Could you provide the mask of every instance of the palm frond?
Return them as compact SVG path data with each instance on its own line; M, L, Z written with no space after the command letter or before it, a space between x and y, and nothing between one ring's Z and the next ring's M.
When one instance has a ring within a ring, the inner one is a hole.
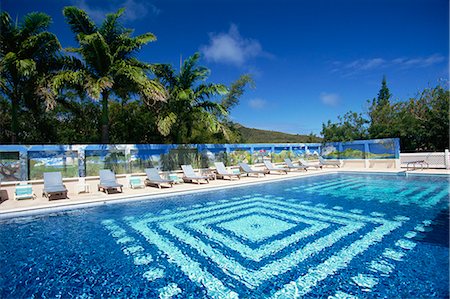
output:
M250 74L243 74L235 81L231 84L229 88L229 92L222 98L221 103L224 108L228 111L239 103L239 99L243 94L245 90L245 87L249 85L251 89L252 88L255 88L255 83L253 79Z
M158 81L154 80L147 79L145 83L139 87L141 89L139 93L140 94L145 104L149 106L153 105L157 102L166 102L168 98L168 96L167 92L164 88Z
M148 105L152 105L156 102L161 101L166 101L167 97L167 93L163 86L158 82L154 80L150 80L143 70L140 68L126 63L126 61L121 61L116 63L112 69L113 72L118 82L118 86L126 86L131 91L136 93L140 95L144 102Z
M168 136L170 133L172 129L172 127L177 121L177 116L175 113L171 112L166 115L162 117L158 118L157 123L157 128L160 133L164 136Z
M7 52L0 60L0 69L3 70L7 70L12 67L14 67L15 62L18 58L17 59L17 54L13 52Z
M95 32L97 29L95 24L84 11L78 8L73 6L64 7L63 11L63 15L64 15L72 31L76 34L80 34L89 35Z
M71 47L68 47L64 48L64 51L71 53L81 53L82 49L80 48Z
M41 84L37 86L36 95L43 99L45 104L46 104L46 110L51 110L55 108L57 95L58 94L54 93L50 82L47 84Z
M6 32L10 32L14 28L12 25L12 20L10 16L7 12L3 11L1 12L0 13L0 34L3 36Z
M13 26L11 17L8 13L4 11L0 13L0 57L4 55L10 51L12 46L8 46L12 43L15 43L16 38L15 37L18 33L18 29L14 26Z
M140 69L147 70L151 70L151 64L141 61L134 57L126 59L126 63L132 66L142 68Z
M83 62L83 61L76 57L74 56L64 55L56 58L56 64L58 65L58 69L63 70L85 70L85 66Z
M127 34L123 34L119 36L116 40L114 53L115 52L114 56L120 58L128 58L133 52L138 50L144 45L148 43L156 40L156 36L151 33L146 33L136 37L131 37Z
M222 95L227 94L228 90L226 86L222 84L216 84L211 83L207 84L201 84L195 88L194 87L194 92L196 100L199 101L211 98L212 97L218 95Z
M173 66L169 64L155 64L151 66L151 69L154 75L164 84L169 86L169 88L174 87L176 84L177 80Z
M7 82L5 77L1 76L0 77L0 92L1 90L4 94L6 90L8 90Z
M91 99L97 100L100 98L101 94L104 90L109 89L113 86L114 82L111 78L107 77L102 77L98 79L92 78L93 77L88 77L85 81L85 85L84 85L86 92Z
M36 62L30 59L23 59L21 60L16 60L15 62L15 66L17 73L24 77L28 77L32 75L36 70Z
M210 73L209 69L205 67L199 66L196 65L201 55L197 52L186 60L184 62L180 71L180 75L179 80L181 85L187 87L191 87L195 81L202 81L206 80Z
M89 35L84 36L82 40L80 40L81 48L81 53L88 64L92 66L94 70L98 73L98 76L103 76L108 73L109 69L113 62L113 58L111 54L109 46L106 42L103 36L100 33L96 32Z
M23 22L20 26L20 30L22 39L25 39L32 35L35 35L43 32L48 29L48 28L52 22L52 20L50 16L44 13L37 12L33 12L25 15Z
M136 46L137 47L141 47L141 46L157 40L156 36L152 33L148 32L140 35L133 38L134 43Z
M193 106L195 107L202 108L206 111L211 112L216 115L217 114L225 116L229 114L228 113L226 109L220 104L215 102L207 101L199 103Z
M113 13L107 14L105 19L102 24L98 30L105 38L105 40L109 43L111 43L115 41L119 35L123 34L124 30L123 26L118 22L117 21L120 16L124 13L125 9L121 8L115 13Z
M53 77L52 84L52 89L54 93L58 93L64 88L75 89L83 85L84 85L84 81L89 75L88 73L81 71L66 70L58 73Z
M48 59L55 54L61 49L61 45L58 40L56 36L52 33L48 32L42 32L32 36L28 38L23 42L20 50L18 54L21 56L30 56L36 59Z

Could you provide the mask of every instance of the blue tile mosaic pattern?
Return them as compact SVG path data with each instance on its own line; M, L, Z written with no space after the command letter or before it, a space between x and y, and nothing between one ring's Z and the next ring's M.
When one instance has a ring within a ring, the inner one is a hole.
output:
M89 298L106 297L125 298L136 297L159 298L363 298L370 297L401 298L444 298L448 296L448 211L449 179L440 177L431 178L371 175L331 174L280 182L163 199L111 205L39 216L2 220L0 227L0 298L63 297Z

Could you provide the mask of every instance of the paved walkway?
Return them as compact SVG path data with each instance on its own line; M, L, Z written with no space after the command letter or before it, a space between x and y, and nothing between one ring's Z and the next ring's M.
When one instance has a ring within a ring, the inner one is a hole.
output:
M124 186L123 193L107 194L97 191L95 187L95 182L91 182L91 192L78 194L71 191L75 188L69 188L69 199L63 199L50 201L40 195L43 186L33 185L37 197L33 200L22 200L18 201L11 198L14 191L14 186L7 187L6 190L1 190L9 195L7 200L0 202L0 216L5 216L12 213L53 208L67 208L72 206L89 205L103 203L113 201L134 200L139 200L145 198L159 197L163 195L169 196L181 193L190 192L195 192L203 190L210 190L216 188L230 188L245 185L257 184L263 182L269 183L275 181L336 172L377 172L394 173L405 172L405 169L374 169L354 168L340 169L329 167L322 170L296 171L292 171L286 175L276 174L270 174L263 177L243 177L239 180L213 180L208 184L199 184L185 183L174 185L174 188L164 188L160 189L153 187L147 187L143 189L135 189L127 188L124 182ZM439 170L422 170L410 171L407 173L416 174L445 174L450 176L450 170Z

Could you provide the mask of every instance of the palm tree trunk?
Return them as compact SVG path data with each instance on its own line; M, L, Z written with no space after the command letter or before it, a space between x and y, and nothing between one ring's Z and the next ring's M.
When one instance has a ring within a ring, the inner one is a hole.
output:
M103 91L102 94L102 138L101 143L105 144L109 143L109 121L108 102L109 92L107 91Z
M18 118L19 100L16 94L15 93L12 97L11 121L11 128L12 132L11 139L11 143L13 144L17 143L18 123Z

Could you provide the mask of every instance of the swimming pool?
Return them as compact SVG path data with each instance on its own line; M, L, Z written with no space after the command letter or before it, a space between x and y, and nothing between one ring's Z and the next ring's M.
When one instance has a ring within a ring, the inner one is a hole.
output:
M449 179L444 177L409 177L393 175L351 174L328 174L319 176L172 197L162 199L107 205L50 214L2 220L0 224L0 298L47 297L90 297L205 298L259 298L332 297L337 298L366 297L422 297L448 297L448 211Z

